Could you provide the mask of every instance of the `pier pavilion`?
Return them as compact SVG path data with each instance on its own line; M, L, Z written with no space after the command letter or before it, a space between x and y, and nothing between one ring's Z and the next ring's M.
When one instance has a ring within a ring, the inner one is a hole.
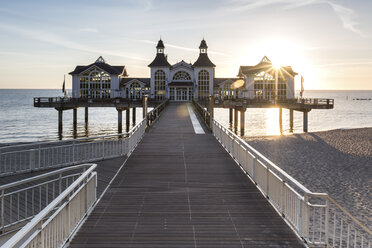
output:
M62 133L62 121L63 111L73 109L73 129L76 130L77 118L77 110L80 106L85 108L85 123L88 124L88 107L115 107L118 112L118 131L122 132L122 111L126 111L126 130L129 131L130 121L130 109L133 108L132 117L134 124L136 107L142 107L142 97L147 96L146 105L152 107L167 99L173 102L185 102L198 101L205 106L208 106L209 96L213 96L215 101L214 108L230 108L229 119L237 131L239 123L238 115L240 111L240 132L244 134L245 111L249 108L279 108L279 120L280 130L282 130L282 108L289 109L290 117L289 131L293 131L293 111L303 112L303 131L308 132L308 112L314 109L333 109L333 99L296 99L294 79L297 74L290 66L283 66L279 68L275 68L270 60L265 56L258 64L250 66L240 66L237 77L221 78L214 77L216 66L208 56L208 44L203 38L199 47L199 56L193 64L182 61L172 65L168 61L168 57L165 53L165 46L162 40L158 41L156 48L156 56L148 66L150 70L150 78L129 77L126 65L110 65L101 57L89 65L78 65L70 74L72 78L72 96L61 98L34 98L34 107L53 107L59 112L58 117L59 132Z
M163 41L159 39L156 49L156 55L154 59L148 66L150 69L150 78L145 78L129 77L125 65L113 66L109 64L100 56L93 64L82 66L76 66L75 70L69 73L72 77L72 98L83 98L94 99L117 98L142 99L142 95L148 95L150 100L159 100L170 99L170 101L189 101L208 98L208 96L218 92L225 98L230 98L237 95L250 99L257 99L274 100L276 95L278 99L293 99L295 95L294 78L297 74L290 66L283 67L279 70L275 69L269 59L265 56L257 65L251 66L240 66L237 77L223 78L216 78L215 73L216 65L212 62L208 56L208 47L204 38L199 45L199 55L197 59L194 63L188 63L183 60L175 64L171 65L168 61L168 57L165 53L165 47ZM238 79L242 80L242 84L235 83Z

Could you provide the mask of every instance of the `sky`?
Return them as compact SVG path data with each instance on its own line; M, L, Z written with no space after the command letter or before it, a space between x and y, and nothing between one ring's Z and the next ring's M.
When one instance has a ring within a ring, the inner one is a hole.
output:
M304 77L304 89L372 90L372 4L370 0L191 0L184 1L168 0L66 0L62 1L46 0L0 0L0 88L20 88L57 89L62 87L64 75L66 75L66 88L71 88L71 77L68 73L74 70L76 65L88 65L101 56L111 65L125 65L130 77L150 77L150 69L146 66L154 59L156 52L155 46L161 36L165 44L170 64L181 61L194 62L199 54L198 48L203 37L207 40L209 57L216 66L216 77L236 77L240 65L256 65L265 55L275 64L292 66L294 70Z

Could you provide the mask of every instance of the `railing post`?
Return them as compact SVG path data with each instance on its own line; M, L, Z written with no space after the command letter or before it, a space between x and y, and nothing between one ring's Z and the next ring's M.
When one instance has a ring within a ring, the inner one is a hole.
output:
M1 226L2 232L0 233L4 233L5 229L4 216L4 190L2 190L1 193Z
M103 145L101 146L103 147L102 150L103 150L102 153L103 151L102 158L103 160L105 157L105 140L103 136L102 141Z
M39 144L38 149L38 169L42 168L41 167L41 147Z
M75 158L75 140L73 140L72 149L72 157L73 161L72 161L74 165L76 163Z
M255 166L256 168L257 158L255 157L253 158L252 169L252 178L257 185L256 181L255 176Z
M310 241L309 233L310 221L310 215L309 202L309 198L308 194L304 194L304 203L306 208L304 220L305 222L304 224L305 228L303 236L309 240Z
M326 199L326 204L325 221L325 242L327 248L329 244L328 245L329 239L329 212L330 202L328 196Z
M281 211L282 217L285 217L285 202L284 198L285 194L284 195L285 185L285 181L286 180L282 179L281 190L280 195L281 193Z
M210 114L209 119L209 125L210 129L212 129L212 125L214 116L214 96L212 95L210 96L209 97L209 116Z
M303 236L302 229L302 212L301 199L299 196L297 202L298 219L298 227L299 233L302 237Z
M43 229L43 220L41 220L39 224L38 230L39 228L40 232L40 241L39 245L41 245L38 247L43 248L44 248L44 234L45 236Z
M270 196L269 198L269 176L270 170L269 172L269 167L270 166L266 165L266 196L269 200Z
M146 119L146 123L148 124L147 109L148 100L148 96L147 95L143 95L142 100L142 105L143 115L143 119Z
M59 185L59 194L63 193L62 192L62 175L60 172L59 177L59 183L58 181Z

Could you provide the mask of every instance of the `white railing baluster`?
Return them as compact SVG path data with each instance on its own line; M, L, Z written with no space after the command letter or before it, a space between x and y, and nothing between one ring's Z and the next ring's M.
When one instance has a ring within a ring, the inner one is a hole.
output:
M372 232L352 216L329 196L323 193L313 193L249 145L243 140L231 131L224 127L215 120L212 121L213 133L216 138L237 163L249 176L252 180L268 199L283 217L287 219L294 230L310 244L335 247L339 245L341 248L346 242L350 248L351 227L355 230L354 241L354 247L358 247L358 236L360 236L362 247L364 246L363 242L369 245L372 239ZM310 197L314 200L324 200L325 204L311 204ZM344 223L348 225L348 229L346 238L343 228ZM194 103L199 110L206 111L196 103ZM344 216L350 222L344 222ZM333 215L332 220L330 213L332 209Z
M2 247L62 247L67 242L75 227L79 224L86 214L91 208L96 199L96 185L97 173L93 171L97 166L93 164L80 165L77 167L84 167L89 166L89 169L84 172L55 199L49 204L20 230L7 241ZM83 200L86 204L80 204Z

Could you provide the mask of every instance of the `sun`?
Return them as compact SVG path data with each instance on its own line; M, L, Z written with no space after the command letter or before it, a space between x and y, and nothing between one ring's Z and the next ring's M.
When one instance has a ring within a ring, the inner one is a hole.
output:
M274 63L272 60L272 66L275 70L279 70L282 66L281 64L274 61Z

